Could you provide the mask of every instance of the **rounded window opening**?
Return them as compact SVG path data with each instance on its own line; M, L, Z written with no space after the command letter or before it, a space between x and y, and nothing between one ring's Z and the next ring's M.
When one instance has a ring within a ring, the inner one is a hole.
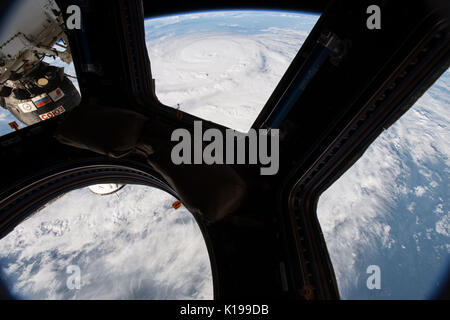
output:
M152 187L137 185L126 185L111 193L104 194L94 193L91 188L83 188L72 191L47 203L0 241L0 276L10 295L20 299L150 299L155 300L178 299L213 299L212 272L206 245L201 230L191 213L184 206L179 207L176 199L167 193Z

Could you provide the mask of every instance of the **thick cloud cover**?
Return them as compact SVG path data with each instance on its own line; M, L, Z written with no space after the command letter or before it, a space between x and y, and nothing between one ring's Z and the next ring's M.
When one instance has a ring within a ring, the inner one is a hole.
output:
M197 224L192 215L183 207L178 210L171 208L175 199L166 193L150 187L128 185L116 194L105 196L98 196L86 189L75 190L49 204L16 228L13 232L0 241L0 264L8 283L13 284L12 292L24 298L48 299L212 299L211 271L206 246ZM68 269L72 265L79 266L81 273L81 290L69 290L66 284L69 278Z
M162 103L200 117L240 131L248 131L283 75L317 20L319 16L298 14L235 11L226 13L219 12L203 14L185 15L148 21L146 25L147 45L152 68L152 74L155 79L157 96Z

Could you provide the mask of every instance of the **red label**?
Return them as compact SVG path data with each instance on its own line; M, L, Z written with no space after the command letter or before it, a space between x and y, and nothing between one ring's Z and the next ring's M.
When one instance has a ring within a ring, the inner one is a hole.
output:
M39 115L40 119L43 120L47 120L54 117L59 115L66 111L65 110L62 105L52 111L44 114Z

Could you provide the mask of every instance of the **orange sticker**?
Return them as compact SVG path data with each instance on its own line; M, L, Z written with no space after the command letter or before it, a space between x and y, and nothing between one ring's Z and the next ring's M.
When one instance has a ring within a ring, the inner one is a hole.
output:
M178 209L181 207L182 203L181 201L177 201L173 203L172 206L173 208L177 210Z
M10 121L9 126L16 131L18 131L19 127L17 123L14 121L12 122L11 123Z

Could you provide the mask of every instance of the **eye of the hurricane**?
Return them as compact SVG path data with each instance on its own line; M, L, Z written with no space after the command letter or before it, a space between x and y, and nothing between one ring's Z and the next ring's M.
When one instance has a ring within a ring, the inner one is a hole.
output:
M102 187L77 189L49 202L0 241L0 275L10 294L15 298L36 299L213 299L213 288L210 260L202 233L195 219L183 206L179 207L175 198L163 191L151 187L134 185L123 186L110 184Z

